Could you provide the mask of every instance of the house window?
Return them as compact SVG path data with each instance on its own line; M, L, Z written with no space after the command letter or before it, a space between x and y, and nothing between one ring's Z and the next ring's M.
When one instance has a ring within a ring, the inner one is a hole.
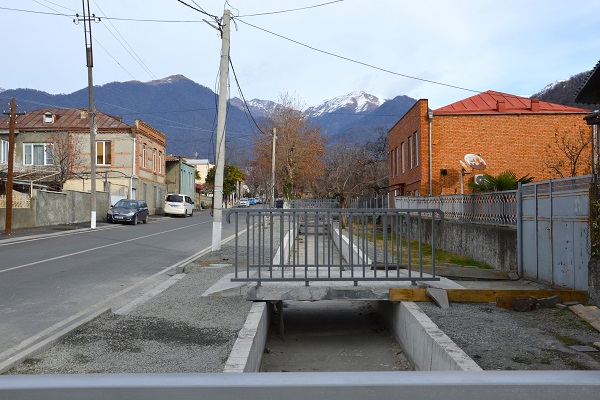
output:
M414 137L410 136L408 138L408 146L409 156L408 154L409 162L409 169L412 169L414 166L414 161L413 142L413 138Z
M8 163L9 143L9 142L4 140L0 140L0 164L6 164Z
M43 116L43 123L48 124L54 123L54 115L50 112L45 112Z
M415 132L413 136L414 148L414 155L415 163L414 165L415 167L419 165L419 147L418 136L418 132Z
M156 172L157 168L156 169L157 161L157 150L155 149L153 149L152 160L152 168L153 172Z
M23 162L24 165L53 165L53 158L52 143L24 143L24 148L23 155L24 153Z
M111 141L96 141L96 151L97 165L111 165Z
M398 176L399 174L399 166L398 153L398 149L396 146L394 153L395 162L394 160L395 170L395 176Z
M145 168L147 167L147 145L145 144L143 144L142 151L142 167Z
M406 169L405 156L405 145L403 141L401 144L401 169L402 173L405 173Z
M158 171L160 173L162 173L163 160L163 156L162 151L159 151Z

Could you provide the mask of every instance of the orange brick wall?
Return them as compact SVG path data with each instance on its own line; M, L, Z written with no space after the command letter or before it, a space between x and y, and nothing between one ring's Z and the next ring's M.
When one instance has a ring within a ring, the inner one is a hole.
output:
M438 115L434 113L432 124L432 147L433 195L461 193L460 181L461 167L459 163L467 153L481 154L487 164L487 170L474 172L495 175L509 169L519 177L528 174L535 177L535 181L542 181L556 177L543 164L549 145L556 147L555 134L571 133L578 136L580 129L591 136L592 128L582 119L587 113L575 114L557 114L539 113L476 115ZM420 141L419 150L419 166L398 176L393 175L390 167L390 184L393 189L404 186L404 195L415 194L416 189L420 195L429 195L428 125L427 108L427 100L419 100L415 105L390 131L388 137L390 153L411 135L415 132L419 132ZM591 144L581 156L587 161L581 163L578 174L589 173L591 154ZM464 193L470 193L467 182L474 180L468 170L465 176ZM447 175L441 176L440 169L447 169Z
M428 168L423 168L424 165L428 165L429 161L428 152L428 120L427 116L428 106L428 100L419 100L391 130L388 135L388 139L390 163L390 190L397 195L412 195L418 190L421 195L427 194L428 190ZM418 150L418 165L411 169L408 161L409 153L408 147L409 141L409 136L414 136L415 132L419 141ZM405 173L402 173L401 164L401 146L404 142L405 150ZM395 174L395 168L391 168L393 167L396 148L398 152L398 175ZM424 192L422 188L424 184L427 188L427 192Z

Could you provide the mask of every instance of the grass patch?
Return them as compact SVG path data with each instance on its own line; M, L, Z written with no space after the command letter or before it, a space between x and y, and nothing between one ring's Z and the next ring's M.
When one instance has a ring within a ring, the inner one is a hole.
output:
M445 251L436 248L435 255L436 265L445 264L454 264L464 266L475 267L481 269L494 269L489 265L472 259L468 257ZM419 259L420 252L422 252L423 260L423 265L432 264L432 247L426 243L422 243L420 251L418 241L411 241L410 246L410 255L412 262ZM409 252L408 247L408 242L406 237L402 237L402 241L401 246L397 241L397 234L388 232L387 235L387 245L388 251L396 257L397 249L400 246L402 254L402 260L407 261ZM378 249L384 249L384 237L380 229L377 229L376 240L376 245ZM368 240L373 241L373 230L371 224L371 228L367 230ZM355 225L356 232L363 232L359 227ZM358 236L361 237L360 233Z

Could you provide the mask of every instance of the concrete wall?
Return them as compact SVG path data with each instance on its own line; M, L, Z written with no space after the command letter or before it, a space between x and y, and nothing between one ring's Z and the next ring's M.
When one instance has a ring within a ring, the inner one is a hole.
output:
M404 353L410 360L416 370L423 371L478 371L483 370L461 349L413 302L397 302L379 301L379 316L394 336L402 348Z
M439 222L435 222L436 230L436 245L438 249L462 255L487 264L498 270L505 271L518 271L518 247L516 227L502 226L487 224L478 224L449 221ZM431 220L424 220L422 224L422 232L425 243L431 244ZM415 218L412 222L411 234L414 238L418 237L418 228L417 221Z
M85 222L90 221L90 193L73 191L57 192L51 192L36 190L31 199L31 207L28 209L13 209L12 218L12 229L16 229L55 225L60 224L68 224ZM105 220L110 204L110 195L106 192L96 192L96 210L97 220ZM0 209L0 227L5 230L5 209Z

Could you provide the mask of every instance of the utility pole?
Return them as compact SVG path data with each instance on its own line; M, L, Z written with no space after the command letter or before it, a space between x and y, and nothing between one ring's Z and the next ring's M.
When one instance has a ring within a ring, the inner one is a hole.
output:
M276 144L276 138L277 140L276 132L276 128L273 128L272 149L272 163L271 170L272 174L271 189L271 204L274 209L275 207L275 193L274 189L275 185L275 166Z
M5 226L5 234L10 235L12 230L12 223L13 185L14 163L14 152L15 132L16 116L26 114L24 113L16 113L16 103L15 98L11 98L9 116L9 143L8 166L6 190Z
M92 36L91 25L92 20L100 22L100 18L96 18L95 15L90 13L89 0L82 0L83 12L83 18L79 20L79 14L76 15L77 19L74 22L82 21L84 29L86 50L86 62L88 70L88 88L89 108L88 113L90 120L90 204L91 214L90 219L91 229L96 229L96 145L95 137L96 133L95 114L93 91L93 76L92 72L93 64ZM87 3L87 15L86 12L86 1Z
M227 103L227 89L230 41L230 11L225 9L220 27L222 42L220 66L219 95L217 128L215 184L213 195L213 221L212 244L212 251L217 251L221 249L222 214L223 194L224 167L225 161L225 128Z

